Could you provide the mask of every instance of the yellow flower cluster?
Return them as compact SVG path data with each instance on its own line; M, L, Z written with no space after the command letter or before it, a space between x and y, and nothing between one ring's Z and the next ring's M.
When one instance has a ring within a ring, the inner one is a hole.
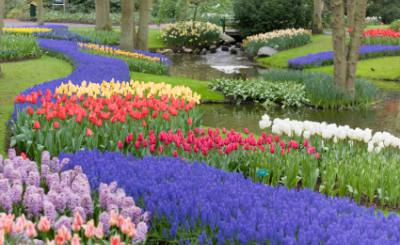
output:
M127 57L131 58L149 60L147 61L156 62L160 62L160 58L159 57L155 57L147 56L146 55L135 52L127 51L122 50L113 48L108 46L101 45L89 43L78 43L79 47L87 49L94 50L98 52L103 53L110 55L118 55Z
M271 39L283 37L293 37L299 35L311 35L311 32L307 30L301 28L299 29L289 29L277 30L270 32L258 34L252 36L248 36L243 42L243 46L247 46L245 45L251 42L262 42L267 41Z
M212 32L221 33L221 28L218 26L214 24L207 22L197 22L188 21L184 22L180 22L167 25L164 29L162 34L162 38L176 38L182 36L190 36L199 38L202 35L207 32Z
M56 94L64 94L69 96L76 95L79 97L83 95L87 95L95 98L100 97L109 98L114 95L123 95L125 96L129 94L142 97L143 96L149 97L153 96L157 97L166 96L178 98L182 98L188 101L192 101L196 103L200 103L201 96L194 92L190 88L183 86L172 86L169 84L164 83L144 82L135 81L125 82L116 82L113 80L109 82L103 81L101 84L83 81L81 85L75 85L70 82L63 84L56 89Z
M13 33L28 34L39 33L46 32L50 32L53 30L49 28L38 28L34 27L30 28L26 27L6 27L1 29L7 33Z

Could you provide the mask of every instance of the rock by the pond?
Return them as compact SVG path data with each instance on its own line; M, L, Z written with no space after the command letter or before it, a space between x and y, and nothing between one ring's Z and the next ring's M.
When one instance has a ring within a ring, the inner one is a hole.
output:
M162 49L164 50L159 50L158 53L162 54L166 54L173 53L173 50L171 49Z
M237 42L235 45L236 48L241 48L242 46L240 42Z
M189 48L183 47L183 52L186 53L192 53L193 51L193 50Z
M238 53L237 49L233 48L230 50L230 53L234 55L238 54Z
M229 44L231 44L236 42L236 40L230 36L225 34L226 33L222 33L220 34L220 38L224 43Z
M224 51L229 51L229 47L225 45L223 45L222 47L221 45L221 50Z
M278 53L278 51L268 46L263 46L265 47L260 48L257 54L258 57L268 57L272 56L277 53Z
M212 45L210 48L210 52L212 53L216 53L217 51L217 49L215 45Z
M208 49L204 48L200 51L200 55L206 55L207 54L207 50Z

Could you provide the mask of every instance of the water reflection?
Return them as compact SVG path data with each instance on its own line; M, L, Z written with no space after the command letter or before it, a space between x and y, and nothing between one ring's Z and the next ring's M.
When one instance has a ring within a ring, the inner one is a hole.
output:
M326 110L321 110L306 108L299 109L277 108L276 107L267 109L256 105L242 105L238 106L223 104L217 104L201 105L200 109L203 114L204 112L203 121L204 126L233 128L239 130L246 127L256 133L262 132L258 127L258 123L262 115L265 113L269 114L272 118L286 118L302 120L325 121L331 123L336 123L342 125L348 125L352 127L369 128L375 130L388 131L396 135L400 135L400 94L394 93L386 94L382 102L370 109L346 111Z

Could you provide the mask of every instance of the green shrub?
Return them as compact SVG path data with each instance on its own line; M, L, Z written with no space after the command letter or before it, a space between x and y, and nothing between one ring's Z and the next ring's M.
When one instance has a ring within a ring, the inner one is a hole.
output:
M339 109L344 108L365 106L373 102L377 93L377 88L372 84L367 81L357 78L355 92L355 97L353 98L345 91L335 86L332 81L333 79L331 75L319 73L285 70L272 70L262 76L266 80L278 82L291 81L305 86L306 97L313 106L323 108L334 108Z
M395 31L400 32L400 19L393 21L390 26L391 29Z
M247 37L243 42L244 47L247 53L253 56L256 56L260 48L264 46L268 46L278 50L283 50L301 46L306 44L311 41L311 32L304 29L287 29L283 30L276 30L271 32L263 33Z
M234 0L234 10L235 18L239 20L238 27L243 35L246 36L272 31L277 29L298 28L305 28L310 27L312 20L313 0L287 0L283 1L279 0L270 0L266 1L254 0Z
M126 58L122 58L125 60L129 67L130 71L140 72L144 73L160 75L165 75L169 74L169 70L168 66L160 62L152 62L140 59Z
M162 34L162 38L167 46L175 50L179 50L183 47L190 48L201 48L206 47L216 42L220 39L221 28L214 24L207 22L195 22L190 21L186 22L179 22L174 24L170 24L164 29Z
M234 102L239 104L243 102L253 101L269 105L273 103L281 105L284 107L299 107L309 103L305 96L304 85L290 82L286 82L276 83L268 81L258 80L242 80L224 79L220 79L215 81L212 85L213 90L222 92L225 96L225 97Z
M400 17L400 0L370 0L368 6L367 11L367 15L370 16L379 16L381 17L383 22L387 24L391 23L392 22Z
M9 61L13 61L31 58L35 58L40 57L43 53L39 47L37 43L35 38L31 35L11 34L3 34L0 41L0 61L2 62Z

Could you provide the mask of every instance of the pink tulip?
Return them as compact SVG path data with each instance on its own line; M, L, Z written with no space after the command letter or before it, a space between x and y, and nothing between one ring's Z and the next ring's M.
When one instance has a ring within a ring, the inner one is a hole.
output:
M51 226L50 222L46 216L42 216L40 219L39 223L38 224L38 230L41 232L48 232L50 230Z

